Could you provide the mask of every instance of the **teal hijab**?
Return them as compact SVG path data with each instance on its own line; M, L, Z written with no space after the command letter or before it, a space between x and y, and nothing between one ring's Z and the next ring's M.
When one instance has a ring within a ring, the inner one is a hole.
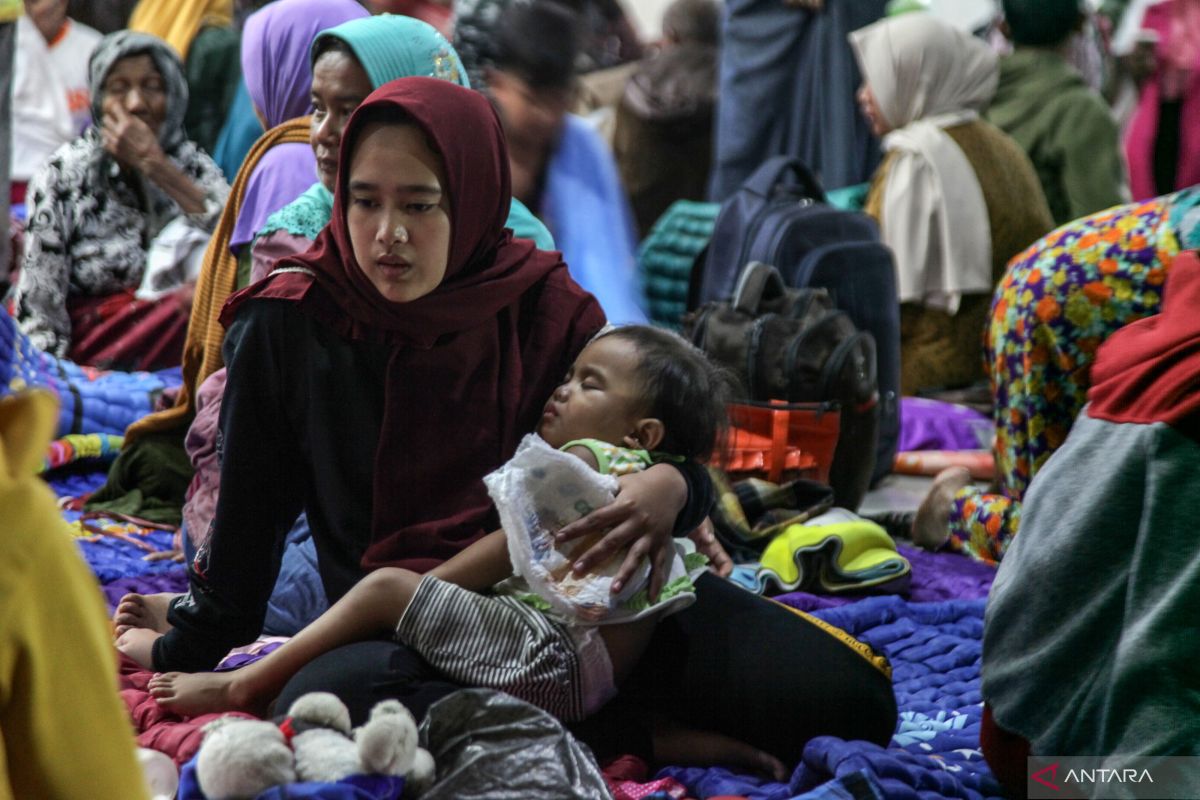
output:
M311 52L317 52L318 44L326 37L337 38L350 47L375 89L395 79L407 77L431 77L449 81L470 89L468 76L454 48L436 29L424 22L407 16L385 14L352 20L318 33L313 43ZM271 216L259 232L260 236L281 229L313 241L332 216L333 195L318 181L294 201ZM516 236L533 240L540 249L554 249L554 241L546 227L519 201L513 198L508 224Z

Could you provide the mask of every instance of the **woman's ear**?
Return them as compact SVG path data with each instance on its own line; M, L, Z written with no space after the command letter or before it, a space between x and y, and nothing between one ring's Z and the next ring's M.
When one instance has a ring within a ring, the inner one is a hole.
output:
M638 420L632 433L625 438L628 446L634 447L646 450L652 450L660 445L665 435L665 428L661 420L654 418L645 418Z

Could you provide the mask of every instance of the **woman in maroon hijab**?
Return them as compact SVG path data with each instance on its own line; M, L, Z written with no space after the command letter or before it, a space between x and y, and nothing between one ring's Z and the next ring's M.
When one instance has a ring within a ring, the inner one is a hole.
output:
M222 489L210 536L190 566L190 591L177 599L130 597L123 601L116 622L125 627L118 648L157 670L209 670L231 648L256 638L278 570L284 535L301 509L308 512L326 592L333 602L370 569L391 564L424 573L499 525L481 478L510 458L522 436L536 428L543 406L575 357L604 321L599 305L571 279L558 253L539 251L504 228L510 205L509 163L498 119L485 97L441 80L410 77L381 86L359 107L345 129L331 221L306 254L283 260L269 277L229 299L223 314L228 372L219 440ZM712 728L795 762L804 740L817 733L886 741L894 724L895 707L888 678L872 661L817 627L712 575L695 606L669 619L629 696L665 698L654 705L693 727ZM619 500L572 526L578 534L612 529L582 560L581 572L618 549L629 548L629 570L645 554L657 565L672 535L696 528L712 505L712 488L702 467L687 463L659 465L622 479ZM400 697L419 718L430 701L453 689L401 646L391 642L367 642L328 653L292 681L337 692L356 714L370 708L373 694ZM672 711L683 704L703 714L700 725ZM760 704L736 690L740 684L759 686ZM657 594L664 570L656 569L650 593ZM814 660L826 679L814 678ZM731 688L724 704L714 697Z

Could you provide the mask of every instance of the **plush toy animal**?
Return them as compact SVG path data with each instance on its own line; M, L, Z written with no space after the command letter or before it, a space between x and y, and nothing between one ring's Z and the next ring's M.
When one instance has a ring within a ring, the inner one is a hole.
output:
M237 798L252 798L272 786L294 782L296 778L293 753L279 727L270 722L229 716L217 719L204 726L205 735L196 764L197 777L203 792L212 800L233 800Z
M196 765L199 786L210 800L234 800L253 797L271 786L298 781L334 782L353 774L377 774L405 776L405 797L416 797L433 783L435 767L431 754L418 747L417 727L409 711L396 700L381 701L372 710L368 722L352 731L348 710L335 695L315 691L296 700L279 726L269 722L228 717L209 723Z

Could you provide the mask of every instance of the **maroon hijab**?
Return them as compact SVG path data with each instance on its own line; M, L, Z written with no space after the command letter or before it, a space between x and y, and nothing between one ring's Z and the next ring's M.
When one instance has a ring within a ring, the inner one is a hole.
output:
M424 572L450 557L497 524L481 478L510 458L521 437L535 428L542 406L578 352L605 321L598 303L570 278L559 254L537 250L529 240L515 239L505 226L511 201L509 161L499 121L486 97L444 80L408 77L381 86L354 112L343 135L332 219L307 253L280 261L271 276L231 297L221 315L226 327L242 303L254 298L291 301L348 339L389 343L383 423L375 463L372 543L363 558L364 568L393 564ZM407 303L393 303L380 295L355 262L346 220L348 167L369 113L391 106L413 119L442 158L452 230L445 280L432 293Z
M1143 423L1164 422L1194 436L1200 428L1200 304L1200 259L1195 251L1179 255L1172 264L1161 314L1128 324L1115 333L1101 346L1091 370L1092 386L1089 392L1089 416L1119 423Z

